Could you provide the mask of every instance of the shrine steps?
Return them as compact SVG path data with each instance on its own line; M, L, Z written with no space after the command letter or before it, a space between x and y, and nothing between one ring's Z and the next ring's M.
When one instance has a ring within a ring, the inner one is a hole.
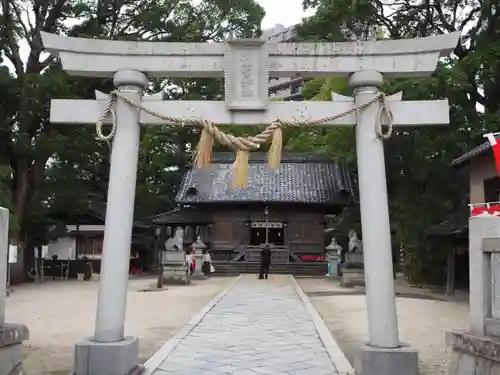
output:
M278 263L276 262L271 265L270 274L288 274L300 276L324 276L328 270L327 262L298 262ZM259 271L259 262L242 262L220 261L214 261L214 266L215 270L214 275L235 275L251 273L256 275Z

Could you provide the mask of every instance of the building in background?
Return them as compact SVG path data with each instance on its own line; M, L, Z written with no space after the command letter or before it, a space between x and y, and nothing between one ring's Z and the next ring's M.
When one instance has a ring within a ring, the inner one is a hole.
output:
M276 98L285 101L303 101L302 90L303 84L309 79L301 77L299 74L293 77L282 78L270 77L269 88L269 97ZM351 25L344 25L341 29L345 39L349 41L366 40L375 41L377 38L377 28L372 25L368 25L362 22L358 22ZM277 24L271 29L265 30L262 35L263 38L275 43L297 42L297 25L286 27L281 24Z
M198 235L208 247L217 273L254 273L258 271L261 247L264 243L272 246L273 272L324 275L327 270L326 262L315 262L324 256L325 239L325 215L335 215L354 203L354 190L351 175L343 166L328 158L305 154L284 154L279 173L269 171L267 165L267 155L263 153L250 153L248 187L235 190L232 186L230 169L235 157L233 153L214 153L211 165L204 169L191 169L186 174L176 197L179 207L175 210L153 217L151 221L156 226L160 227L164 237L171 237L179 226L184 229L184 246L188 250Z
M303 99L301 91L304 80L299 74L294 77L280 78L270 77L269 88L269 96L272 98L277 98L286 101L302 101ZM267 39L271 42L277 43L288 42L292 42L296 41L296 26L292 26L287 28L280 24L277 24L274 28L264 31L262 37Z
M486 141L453 160L451 164L457 170L456 179L459 186L463 185L463 199L458 205L456 211L442 222L428 229L425 234L432 240L437 247L451 246L452 250L449 254L447 262L447 294L452 295L456 289L469 289L469 283L469 217L484 213L497 214L500 210L500 178L497 171L490 142Z
M90 202L88 211L82 214L78 219L65 225L66 234L42 247L35 248L32 252L25 254L28 269L34 269L29 277L40 276L62 278L77 278L77 274L82 272L83 262L85 258L91 261L94 272L99 273L103 249L104 228L106 212L106 204L101 202ZM151 238L152 228L136 220L133 225L130 255L130 261L131 269L150 270L154 265L154 255ZM23 281L22 274L19 281Z

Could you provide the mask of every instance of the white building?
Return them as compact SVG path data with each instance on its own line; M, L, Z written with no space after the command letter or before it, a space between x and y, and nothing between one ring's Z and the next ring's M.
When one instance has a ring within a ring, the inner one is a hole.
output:
M288 78L270 78L269 94L271 98L279 98L286 101L298 101L303 100L301 93L301 88L305 80L298 75L297 76ZM280 24L277 24L274 28L264 31L262 37L267 39L271 42L279 43L284 42L292 42L296 40L296 26L292 26L287 28Z
M66 234L42 247L34 250L34 262L39 264L34 267L43 267L45 275L53 276L54 271L58 278L60 272L62 277L61 263L69 267L69 277L76 277L76 270L79 269L79 261L84 257L93 261L94 272L99 272L100 268L100 261L102 257L105 217L105 204L90 204L89 211L81 217L78 224L72 224L66 225ZM153 237L151 228L140 222L134 222L130 257L131 261L143 265L147 260L150 264L154 257L150 244ZM55 271L51 269L53 262L46 262L52 259L53 256L57 256L58 265ZM43 258L44 262L38 263L35 259L39 257ZM139 257L142 263L135 262Z

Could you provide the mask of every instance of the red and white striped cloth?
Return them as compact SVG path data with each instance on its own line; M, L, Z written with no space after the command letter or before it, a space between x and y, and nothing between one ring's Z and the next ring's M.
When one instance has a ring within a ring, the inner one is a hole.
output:
M485 203L478 203L469 205L471 213L471 216L489 216L500 217L500 202L489 202ZM490 144L493 154L497 171L500 176L500 144L497 140L496 136L500 134L500 133L490 133L482 136L487 138Z
M470 205L471 216L491 216L500 217L500 203L496 202L498 203L492 202L494 203L486 203L482 204Z
M490 134L485 134L483 137L487 138L491 146L491 147L495 161L496 166L498 174L500 175L500 143L496 140L496 135L500 134L500 133L488 133Z

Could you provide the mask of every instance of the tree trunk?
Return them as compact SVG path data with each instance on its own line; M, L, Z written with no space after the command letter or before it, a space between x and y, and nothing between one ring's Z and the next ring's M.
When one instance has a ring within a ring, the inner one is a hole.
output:
M17 219L19 226L19 230L11 240L12 244L17 245L18 249L18 253L17 262L10 265L11 275L11 283L16 284L24 281L24 263L26 244L27 243L24 223L28 196L29 184L29 168L25 165L19 164L15 166L13 185L13 211Z
M18 162L15 166L13 182L13 211L19 224L19 230L11 241L14 244L18 246L18 258L17 263L11 265L11 277L12 283L19 283L25 280L27 275L25 271L30 268L30 261L34 257L26 255L29 234L27 230L27 216L30 204L35 194L43 181L43 175L47 158L39 157L34 160L23 160Z
M449 296L454 296L455 288L455 278L456 252L454 247L452 251L449 255L447 261L447 271L446 276L447 274L446 289L446 295Z

